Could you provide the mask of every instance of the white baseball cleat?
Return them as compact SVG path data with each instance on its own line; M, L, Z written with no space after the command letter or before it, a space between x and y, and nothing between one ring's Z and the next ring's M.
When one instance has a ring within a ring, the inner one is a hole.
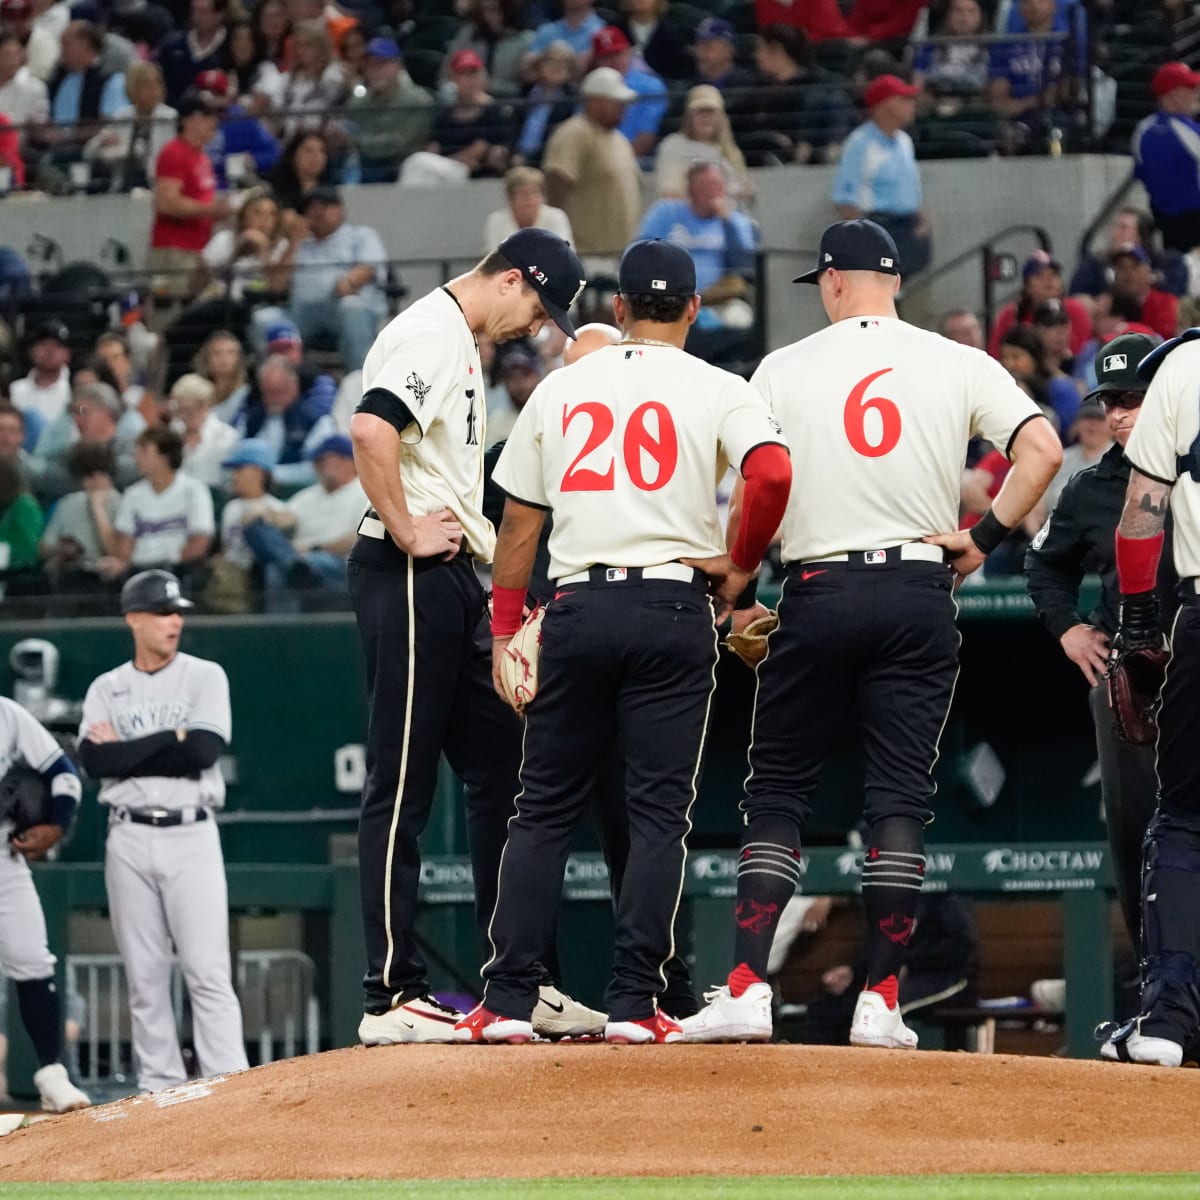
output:
M396 1001L386 1014L364 1014L358 1028L358 1035L363 1045L370 1046L410 1043L449 1043L454 1041L454 1026L464 1015L457 1010L442 1004L429 993L422 996Z
M918 1036L904 1024L899 1007L889 1008L882 995L874 991L863 991L858 996L850 1030L849 1039L851 1045L879 1048L908 1050L917 1049Z
M41 1106L44 1111L54 1113L64 1113L92 1106L89 1097L71 1082L65 1066L59 1063L53 1063L43 1067L33 1075L33 1080L41 1098Z
M539 987L539 998L532 1015L533 1031L541 1037L554 1039L566 1037L576 1038L589 1036L603 1037L607 1020L607 1014L589 1008L571 997L552 984L544 984Z
M1140 1025L1143 1018L1139 1017L1129 1024L1122 1026L1101 1045L1100 1053L1103 1058L1112 1061L1177 1068L1183 1064L1183 1045L1168 1039L1140 1034Z
M707 1005L693 1016L684 1019L680 1022L686 1042L769 1041L773 1033L772 1010L772 989L765 981L750 985L738 998L733 996L727 984L703 993Z

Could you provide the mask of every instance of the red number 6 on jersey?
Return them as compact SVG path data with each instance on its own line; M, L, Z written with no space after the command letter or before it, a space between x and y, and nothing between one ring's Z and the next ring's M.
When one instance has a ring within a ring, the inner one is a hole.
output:
M866 398L868 390L877 379L890 372L893 368L886 368L868 375L858 382L852 390L845 404L843 415L845 432L851 447L863 457L874 458L885 456L895 448L901 435L901 414L893 400L877 396ZM882 432L879 441L874 443L868 440L866 429L866 414L871 411L877 412Z

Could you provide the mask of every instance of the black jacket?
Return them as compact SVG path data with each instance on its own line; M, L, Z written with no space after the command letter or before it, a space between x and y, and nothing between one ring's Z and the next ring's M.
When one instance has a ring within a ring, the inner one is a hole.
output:
M1120 598L1115 559L1115 533L1122 512L1131 469L1120 446L1114 445L1096 464L1071 477L1047 523L1033 541L1024 559L1029 591L1042 624L1056 641L1073 625L1088 623L1112 636L1118 625ZM1178 604L1175 594L1178 581L1172 560L1169 522L1157 579L1163 630L1168 631ZM1100 573L1102 585L1101 602L1085 617L1078 612L1079 589L1085 572Z

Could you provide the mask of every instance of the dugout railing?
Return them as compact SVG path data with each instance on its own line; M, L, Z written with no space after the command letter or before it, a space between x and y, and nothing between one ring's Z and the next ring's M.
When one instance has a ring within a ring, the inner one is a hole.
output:
M1096 842L1048 842L1020 844L951 844L930 846L927 890L978 896L1056 898L1062 905L1063 976L1066 981L1066 1054L1081 1059L1095 1056L1094 1025L1111 1015L1112 955L1109 913L1113 881L1108 847ZM295 912L321 916L327 921L327 952L322 1043L334 1047L354 1045L361 1006L362 959L357 864L341 862L323 866L232 864L227 868L230 910L236 914ZM691 852L684 885L685 917L694 982L702 988L725 977L732 957L732 900L736 892L736 851L726 849ZM456 965L455 979L432 977L436 989L457 991L476 966L469 858L462 856L430 856L424 863L422 929ZM50 944L59 956L60 989L64 987L74 914L107 911L101 864L39 864L33 871L46 916ZM860 890L861 857L852 849L813 848L802 851L801 888L807 894L848 895ZM572 854L563 880L567 907L610 904L607 869L599 853ZM9 1019L9 1088L15 1096L30 1096L35 1065L27 1039L17 1020ZM15 995L9 996L9 1014L18 1012Z

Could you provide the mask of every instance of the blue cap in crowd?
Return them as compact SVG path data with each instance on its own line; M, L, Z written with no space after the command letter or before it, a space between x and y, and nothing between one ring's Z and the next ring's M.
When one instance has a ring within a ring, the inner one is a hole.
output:
M794 282L818 284L821 273L830 268L842 271L862 270L897 276L900 272L899 256L894 240L882 226L865 217L836 223L827 227L822 235L815 268L795 277Z
M575 330L568 313L587 283L585 273L578 257L570 244L557 235L540 228L533 227L519 229L501 242L497 250L509 263L521 270L527 283L536 290L549 316L568 337L575 338Z
M265 341L268 348L274 343L302 344L302 338L297 326L293 323L288 321L281 321L267 327L265 333Z
M691 296L696 293L695 265L689 253L680 246L660 239L634 241L626 248L620 264L618 282L619 291L626 295L644 295Z
M400 48L396 41L390 38L382 37L375 37L367 43L365 49L365 56L394 61L399 61L403 57Z
M696 41L726 40L732 43L736 40L733 27L730 22L720 17L710 16L701 21L697 27L694 36Z
M258 438L247 438L240 441L221 464L223 468L228 469L249 465L259 467L265 471L269 471L276 465L275 453L265 440Z
M322 455L332 453L353 459L353 447L350 437L344 434L338 433L326 436L307 456L314 461Z

